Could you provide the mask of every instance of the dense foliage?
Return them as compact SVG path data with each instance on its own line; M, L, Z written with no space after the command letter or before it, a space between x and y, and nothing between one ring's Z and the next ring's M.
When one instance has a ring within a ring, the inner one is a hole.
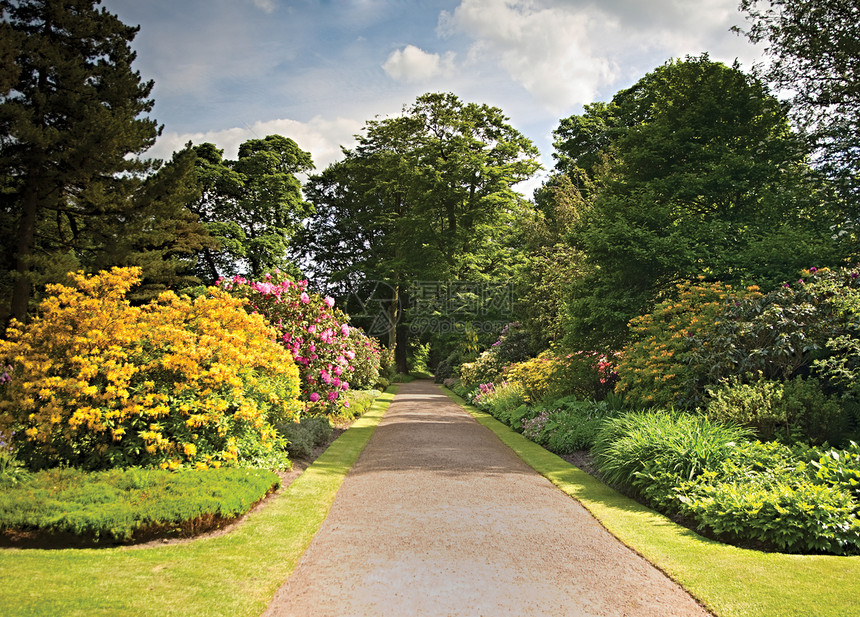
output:
M122 207L127 187L118 179L144 171L147 166L133 157L153 145L159 132L155 121L142 116L152 109L152 82L142 82L139 74L130 68L135 55L130 46L138 29L124 24L114 14L96 8L95 0L6 0L0 4L1 31L15 43L14 62L0 64L0 184L3 188L2 229L2 288L11 305L4 308L20 321L26 318L33 280L34 258L60 259L86 237L90 220L102 221L105 210Z
M703 56L665 63L631 87L616 94L611 103L587 106L585 116L563 119L556 134L560 170L572 176L591 175L600 180L571 239L586 254L591 267L576 285L569 309L569 344L612 349L625 341L627 321L648 311L679 283L700 275L731 284L772 286L783 282L814 259L831 258L835 252L829 220L812 200L817 188L810 184L804 153L796 136L791 132L785 110L764 85L734 67L728 67Z
M418 97L400 116L368 121L355 149L344 150L345 157L310 179L305 189L309 200L317 209L300 241L303 257L310 258L314 277L322 279L343 293L362 296L362 301L379 307L383 332L367 329L372 335L385 335L388 347L398 349L398 370L407 371L408 330L396 328L407 319L403 311L409 304L409 289L415 281L485 280L490 276L502 276L516 254L509 239L524 203L512 186L531 176L538 168L536 147L510 124L500 108L465 102L452 94L430 93ZM365 283L372 291L358 293Z

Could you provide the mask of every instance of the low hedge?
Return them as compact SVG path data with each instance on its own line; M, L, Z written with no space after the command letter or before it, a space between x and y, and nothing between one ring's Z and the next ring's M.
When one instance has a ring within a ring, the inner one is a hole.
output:
M137 542L164 536L185 537L220 527L243 515L268 494L280 487L280 480L276 473L265 470L232 468L170 471L138 468L89 473L72 468L45 470L33 475L29 480L0 492L0 534L7 545L38 544L98 545Z

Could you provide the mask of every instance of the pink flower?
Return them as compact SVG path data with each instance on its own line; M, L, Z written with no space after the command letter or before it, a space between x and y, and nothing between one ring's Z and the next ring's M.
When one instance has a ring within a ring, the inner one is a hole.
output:
M350 330L350 328L348 324L342 324L341 327L341 331L344 337L349 336Z
M325 304L330 307L330 308L334 306L335 302L335 300L330 296L326 296L324 299Z
M335 375L339 376L342 374L343 370L340 366L335 366L333 370L333 371L335 374Z
M349 408L350 406L350 405L349 401L344 401L343 405L344 405L345 408Z
M349 360L353 360L355 358L355 354L354 351L350 350L345 351L345 355Z
M320 397L318 393L314 392L310 394L309 399L312 402L316 402L318 401Z
M345 381L341 383L341 388L345 391L349 389L349 383Z
M333 391L328 394L328 399L329 401L333 401L337 399L339 395L339 393L335 391Z
M308 326L307 331L310 333L315 333L316 331L316 325L314 324L310 324L312 325Z
M306 304L310 302L310 298L306 292L302 292L301 296L300 297L302 303Z

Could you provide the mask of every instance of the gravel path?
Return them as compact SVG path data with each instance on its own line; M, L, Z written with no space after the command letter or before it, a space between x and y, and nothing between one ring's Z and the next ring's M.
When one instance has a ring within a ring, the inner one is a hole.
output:
M676 584L605 531L581 505L551 485L430 382L403 384L361 457L346 477L325 523L268 609L265 616L503 616L550 615L579 616L705 616L710 615Z

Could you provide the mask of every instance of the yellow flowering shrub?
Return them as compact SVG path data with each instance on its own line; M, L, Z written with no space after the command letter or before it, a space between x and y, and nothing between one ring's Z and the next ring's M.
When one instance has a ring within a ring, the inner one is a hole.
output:
M755 285L741 291L719 282L705 282L701 280L679 284L676 297L658 304L651 313L632 319L630 325L632 342L623 349L617 369L619 379L615 391L624 394L629 401L638 406L673 406L688 407L697 403L698 383L709 367L698 366L692 359L700 335L712 329L718 323L728 306L743 298L762 296Z
M550 351L545 351L534 358L508 366L504 371L504 377L508 382L518 384L522 391L524 401L528 403L534 403L553 393L554 385L554 376L562 369L562 362Z
M274 333L259 316L244 311L242 301L214 287L206 295L193 299L166 292L151 304L135 307L124 297L140 278L140 268L118 268L95 275L70 274L75 286L50 285L37 317L27 325L13 322L0 346L0 361L11 366L9 381L0 388L0 433L14 435L19 455L35 467L67 464L91 469L130 465L159 466L172 469L182 466L207 467L234 464L241 458L263 456L282 445L272 424L294 419L302 406L298 403L298 371L288 351L274 341Z

